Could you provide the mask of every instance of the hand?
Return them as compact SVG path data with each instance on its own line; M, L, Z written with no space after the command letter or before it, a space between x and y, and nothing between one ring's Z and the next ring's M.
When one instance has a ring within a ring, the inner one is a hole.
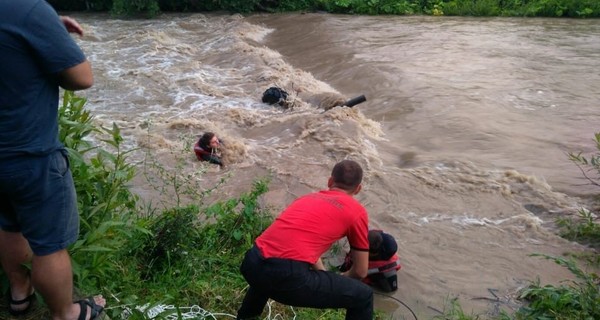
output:
M60 18L69 33L75 33L81 36L83 36L83 29L79 23L77 21L70 17L66 16L60 16Z
M312 265L312 268L315 270L319 270L324 271L326 270L323 263L321 258L319 258L316 263Z

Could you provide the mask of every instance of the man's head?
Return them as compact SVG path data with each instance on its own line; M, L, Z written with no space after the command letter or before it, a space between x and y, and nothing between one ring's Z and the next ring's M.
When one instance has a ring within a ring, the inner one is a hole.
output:
M216 149L218 148L220 143L218 139L215 134L215 133L211 132L207 132L203 134L199 140L199 146L202 148L209 148Z
M375 229L373 230L369 230L368 234L369 246L369 260L388 260L393 257L396 253L398 249L396 241L393 236L384 232L380 230Z
M328 182L328 187L341 189L352 195L357 194L361 189L361 184L363 175L363 171L361 167L357 162L350 160L344 160L337 163L334 167Z
M370 255L375 256L377 256L383 243L382 231L378 230L369 230L368 235L369 247L369 251Z

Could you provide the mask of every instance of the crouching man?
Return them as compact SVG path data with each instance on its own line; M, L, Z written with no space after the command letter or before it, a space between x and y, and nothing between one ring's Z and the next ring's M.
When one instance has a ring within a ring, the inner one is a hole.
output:
M279 215L272 224L256 239L255 244L246 254L240 269L249 286L241 307L238 311L237 319L255 319L260 316L269 298L284 304L298 307L323 308L346 308L346 319L372 320L373 316L373 290L361 281L367 274L369 254L368 227L368 216L366 210L353 196L360 193L363 171L359 164L350 160L345 160L335 164L328 182L328 190L312 193L298 198ZM325 270L320 257L335 242L343 237L347 238L351 248L350 254L354 262L351 268L341 274Z

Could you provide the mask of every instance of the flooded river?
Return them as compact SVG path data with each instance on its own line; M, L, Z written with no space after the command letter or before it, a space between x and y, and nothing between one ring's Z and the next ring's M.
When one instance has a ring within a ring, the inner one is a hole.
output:
M270 190L262 201L276 213L301 194L324 188L333 163L346 158L358 160L366 171L363 191L357 196L370 213L371 227L385 230L396 237L403 267L399 273L399 290L390 297L377 296L376 307L388 312L396 319L413 319L408 309L396 301L404 301L421 319L437 316L451 298L457 297L465 310L491 315L516 308L513 294L539 276L543 283L555 283L572 275L550 261L528 256L533 253L554 255L585 250L580 246L557 237L552 223L557 217L575 214L594 190L586 183L577 167L568 160L567 152L594 153L593 133L600 131L600 72L600 25L594 20L493 18L341 16L316 14L259 15L244 17L238 15L168 14L152 20L118 20L105 15L73 14L83 25L86 35L78 41L93 64L96 82L92 89L79 93L89 99L88 106L102 124L118 123L129 147L141 148L167 167L185 174L203 169L189 148L203 131L215 131L226 142L229 164L223 169L212 166L195 182L208 187L227 176L219 195L226 198L248 190L255 179L271 176ZM261 103L262 93L271 86L283 87L294 101L294 108L286 109ZM368 100L352 108L322 109L332 101L346 100L364 94ZM148 201L161 197L140 177L133 188Z

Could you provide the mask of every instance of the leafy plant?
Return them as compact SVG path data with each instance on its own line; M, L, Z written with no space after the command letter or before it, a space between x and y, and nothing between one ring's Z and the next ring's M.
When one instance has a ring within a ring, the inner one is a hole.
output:
M576 164L581 171L583 175L593 186L600 187L600 132L595 134L594 140L598 153L589 156L589 158L583 155L582 156L582 152L574 153L572 152L568 154L570 160Z
M264 179L255 182L251 191L240 196L239 198L215 203L204 211L208 218L216 218L216 223L207 228L202 232L208 234L204 239L204 246L209 247L219 247L223 250L232 250L240 254L240 247L244 251L252 246L254 239L269 225L272 220L260 207L258 203L258 197L268 191L268 179Z
M135 15L141 13L145 13L149 17L154 17L160 12L160 8L157 0L113 0L111 12L116 15Z
M585 243L590 245L596 248L600 248L600 225L597 221L599 217L587 209L583 208L579 210L579 219L565 218L561 218L557 219L557 224L561 229L561 235L567 239ZM595 146L598 152L587 157L581 154L583 152L574 153L572 152L568 154L571 161L577 165L585 179L589 181L590 185L600 187L600 133L596 133L594 137Z
M562 218L557 219L557 225L561 228L560 235L564 238L582 243L588 244L596 248L600 248L600 224L596 222L597 218L593 213L586 209L580 209L579 212L580 219Z
M94 125L93 118L85 108L86 99L75 95L69 91L65 91L62 104L59 108L59 137L69 152L70 165L77 192L78 205L80 218L80 237L70 248L77 285L93 287L103 283L113 269L114 262L111 253L116 251L137 232L146 232L128 219L136 208L137 197L130 192L126 185L133 177L135 173L133 166L127 162L127 155L130 151L122 152L120 146L122 139L119 129L114 124L112 129L100 128ZM92 134L97 134L107 147L113 148L113 153L92 144ZM107 140L101 137L107 135Z
M517 319L600 319L600 292L599 288L600 284L599 277L594 273L587 273L581 270L572 260L540 254L533 254L533 256L541 257L552 260L556 263L567 268L576 276L579 281L565 281L566 284L558 286L548 285L544 286L540 286L539 279L521 292L520 298L529 301L529 305L519 309L515 315Z
M198 218L198 207L192 205L184 208L175 208L162 212L159 216L148 219L148 228L151 232L142 243L136 245L137 248L140 270L142 274L142 278L146 279L150 277L154 274L161 274L167 270L172 266L180 263L187 258L189 253L195 250L196 241L199 239Z

